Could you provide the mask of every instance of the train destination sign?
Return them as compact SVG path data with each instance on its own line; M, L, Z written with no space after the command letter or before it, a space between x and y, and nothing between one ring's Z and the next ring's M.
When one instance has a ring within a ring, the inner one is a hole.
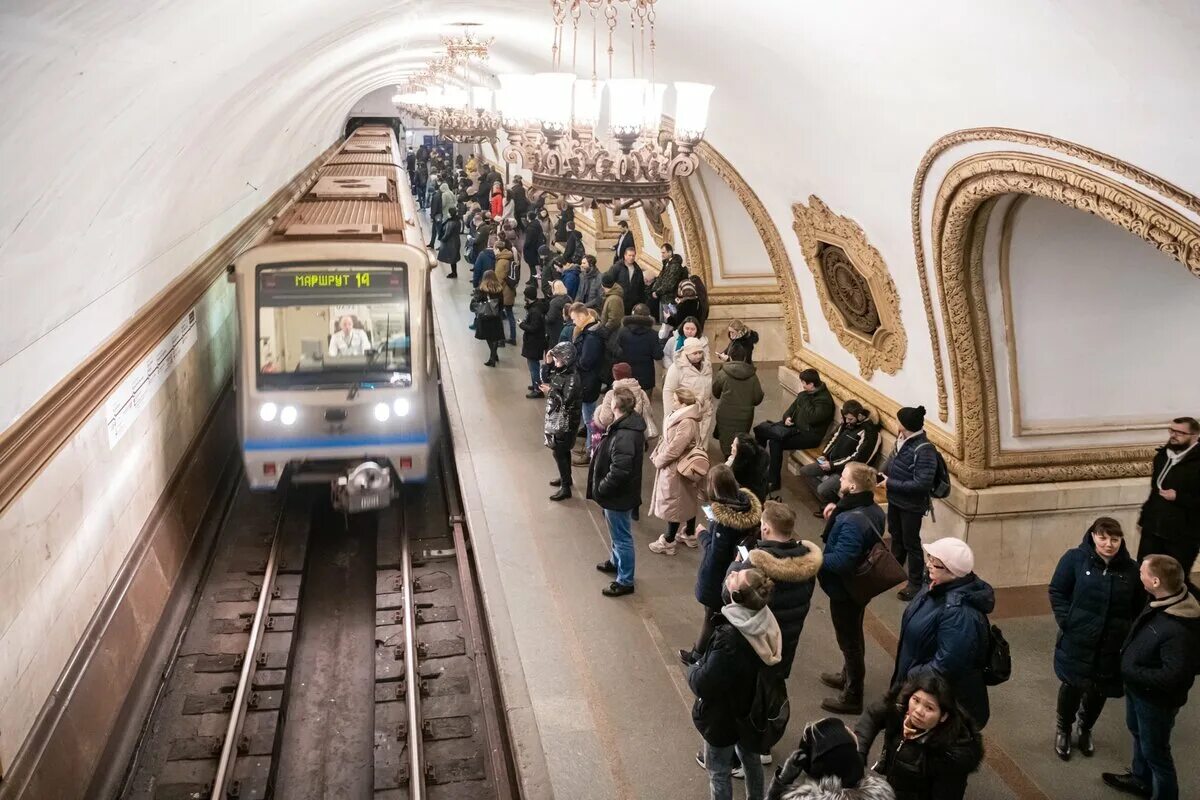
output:
M386 269L351 267L344 269L265 269L259 272L260 304L267 305L331 300L358 302L394 295L406 289L406 271L404 265Z

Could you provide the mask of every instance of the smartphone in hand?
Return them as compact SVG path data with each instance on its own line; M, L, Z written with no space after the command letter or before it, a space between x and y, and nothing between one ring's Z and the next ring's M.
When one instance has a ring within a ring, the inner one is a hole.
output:
M711 505L702 505L701 509L709 521L714 521L715 519Z
M749 556L747 548L743 545L738 545L737 550L740 560L744 561L748 561Z

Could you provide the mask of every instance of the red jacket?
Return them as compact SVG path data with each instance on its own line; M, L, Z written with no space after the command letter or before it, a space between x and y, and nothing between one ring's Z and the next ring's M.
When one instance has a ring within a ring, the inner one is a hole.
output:
M494 219L498 219L503 215L504 198L502 193L496 193L491 195L490 202L490 211Z

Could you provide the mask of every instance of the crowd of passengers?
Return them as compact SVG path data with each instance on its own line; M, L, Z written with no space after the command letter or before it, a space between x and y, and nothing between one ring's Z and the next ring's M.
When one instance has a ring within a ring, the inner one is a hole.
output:
M595 568L611 577L601 593L616 598L635 593L633 522L645 510L665 526L648 550L673 557L681 546L700 551L695 586L698 628L695 642L678 653L695 699L692 718L704 742L696 760L707 769L713 800L733 798L732 778L744 779L747 798L959 800L985 755L981 732L990 720L989 689L1008 678L1007 644L988 616L996 606L993 587L977 574L969 544L953 537L922 541L921 523L950 485L944 459L925 433L923 406L899 409L895 447L883 454L880 425L861 402L850 398L839 407L815 369L799 372L800 390L780 420L753 423L765 395L752 358L759 335L736 319L727 327L728 346L714 355L707 335L708 289L666 242L658 275L646 275L625 220L612 254L587 254L569 205L552 219L543 196L532 196L518 176L506 187L497 166L422 148L408 156L414 191L432 221L431 245L453 279L463 257L472 268L474 336L488 344L488 367L497 365L501 348L519 343L529 371L528 399L545 400L543 437L557 467L550 501L570 500L583 480L585 497L603 509L612 549ZM1105 784L1134 796L1173 800L1180 795L1169 735L1200 667L1200 605L1189 577L1200 546L1200 422L1190 416L1171 421L1167 441L1154 457L1149 495L1141 509L1138 557L1131 556L1118 520L1099 517L1058 563L1048 591L1058 629L1052 666L1059 683L1053 748L1060 759L1095 754L1092 730L1108 698L1124 697L1133 752L1129 770L1101 775ZM818 679L836 693L820 703L829 716L804 727L798 746L765 784L763 767L786 724L786 684L817 586L826 594L843 668ZM901 583L897 596L905 602L891 680L866 691L864 621L872 597ZM796 538L796 514L779 496L787 451L817 449L820 455L798 470L824 524L820 545ZM653 401L660 371L665 372L660 412ZM650 498L643 497L643 470L653 472ZM519 289L525 302L519 324L514 309ZM874 761L867 755L880 737L883 747Z

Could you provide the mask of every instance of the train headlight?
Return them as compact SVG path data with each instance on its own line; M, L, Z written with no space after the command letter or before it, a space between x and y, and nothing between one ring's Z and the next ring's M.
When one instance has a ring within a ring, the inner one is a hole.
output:
M278 411L276 404L270 402L266 402L260 408L260 417L262 421L270 423L276 418Z
M279 418L283 425L290 426L296 422L298 415L297 409L293 406L286 406L280 411Z
M410 404L407 398L397 398L393 404L393 411L398 416L406 416L410 410Z
M374 408L374 417L380 422L385 422L391 417L391 410L386 403L378 403Z

